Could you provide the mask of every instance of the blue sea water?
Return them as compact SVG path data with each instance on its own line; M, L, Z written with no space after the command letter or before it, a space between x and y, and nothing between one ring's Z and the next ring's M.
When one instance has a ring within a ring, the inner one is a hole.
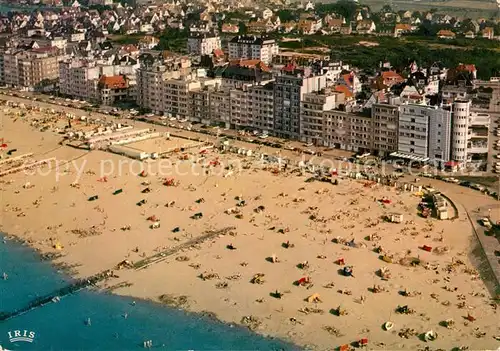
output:
M132 350L143 349L144 340L152 340L153 349L173 350L299 350L296 346L275 339L265 338L250 332L246 328L234 327L197 315L169 308L152 302L137 300L134 306L133 299L86 290L63 298L57 303L51 303L9 320L0 322L0 346L10 350ZM66 285L70 279L56 272L49 263L40 261L38 254L26 247L12 241L8 241L4 244L0 243L0 274L5 271L8 275L8 280L0 280L0 312L12 311L24 306L35 297L45 295ZM32 343L24 342L10 342L8 332L13 330L32 331L36 334ZM90 326L84 323L90 318Z

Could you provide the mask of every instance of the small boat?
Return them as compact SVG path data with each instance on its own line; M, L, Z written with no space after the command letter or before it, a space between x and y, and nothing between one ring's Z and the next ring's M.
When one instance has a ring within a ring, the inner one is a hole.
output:
M7 280L8 278L8 277L7 273L3 272L2 276L3 280Z
M56 303L60 301L60 297L58 296L56 296L52 298L52 302Z
M90 326L91 326L91 319L89 318L87 318L86 322L85 320L85 325Z
M394 323L393 323L389 321L387 321L386 323L385 321L383 328L384 326L384 330L388 331L392 329L394 327Z
M424 336L426 342L427 341L433 341L437 339L437 333L432 330L431 330L427 332L426 332Z

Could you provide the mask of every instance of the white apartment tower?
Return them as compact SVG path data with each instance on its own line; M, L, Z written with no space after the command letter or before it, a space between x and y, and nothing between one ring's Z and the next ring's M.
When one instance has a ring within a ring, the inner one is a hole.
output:
M451 152L452 115L450 106L445 107L411 104L407 105L402 105L400 109L398 150L399 152L420 157L438 163L442 166L450 160Z
M453 104L453 116L452 139L452 159L462 163L466 163L468 158L467 155L468 125L470 109L471 102L464 100L456 100Z
M93 62L82 60L68 60L59 63L59 84L61 93L75 98L90 101L94 101L98 99L97 88L98 81L100 74L100 68Z
M428 142L429 120L429 116L426 110L427 106L411 105L405 105L400 108L399 123L398 151L405 154L419 157L423 159L428 158Z
M476 163L483 163L487 162L488 146L490 118L489 114L475 112L471 112L471 102L468 100L456 100L453 104L452 144L452 160L459 162L464 166Z
M229 55L229 60L242 59L251 59L260 60L267 64L271 63L272 59L278 52L278 46L274 39L269 39L253 36L244 36L240 35L235 37L228 43Z
M189 54L200 55L210 55L216 50L221 49L221 41L220 37L216 34L212 33L206 33L200 32L192 34L188 39L187 48Z

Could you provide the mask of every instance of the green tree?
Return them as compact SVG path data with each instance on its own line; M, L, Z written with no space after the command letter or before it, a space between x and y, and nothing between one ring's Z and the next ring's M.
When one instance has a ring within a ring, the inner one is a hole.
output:
M394 12L391 6L387 4L383 6L380 12L383 13L392 13Z
M320 15L324 15L330 13L336 13L341 15L348 20L352 19L358 8L358 5L354 1L350 0L340 0L335 3L321 4L317 4L316 12Z
M181 29L168 28L161 34L159 43L154 49L159 50L184 51L187 45L187 39L189 34L188 29L179 30Z
M298 20L298 15L294 12L290 10L286 9L282 9L284 10L279 10L277 13L277 15L283 23L284 22L289 22L293 20L294 21Z

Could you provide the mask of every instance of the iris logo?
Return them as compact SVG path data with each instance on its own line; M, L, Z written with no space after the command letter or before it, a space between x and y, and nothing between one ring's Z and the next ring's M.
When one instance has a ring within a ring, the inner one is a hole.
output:
M11 342L19 342L19 341L32 343L35 337L35 332L26 330L14 330L8 332L9 340Z

